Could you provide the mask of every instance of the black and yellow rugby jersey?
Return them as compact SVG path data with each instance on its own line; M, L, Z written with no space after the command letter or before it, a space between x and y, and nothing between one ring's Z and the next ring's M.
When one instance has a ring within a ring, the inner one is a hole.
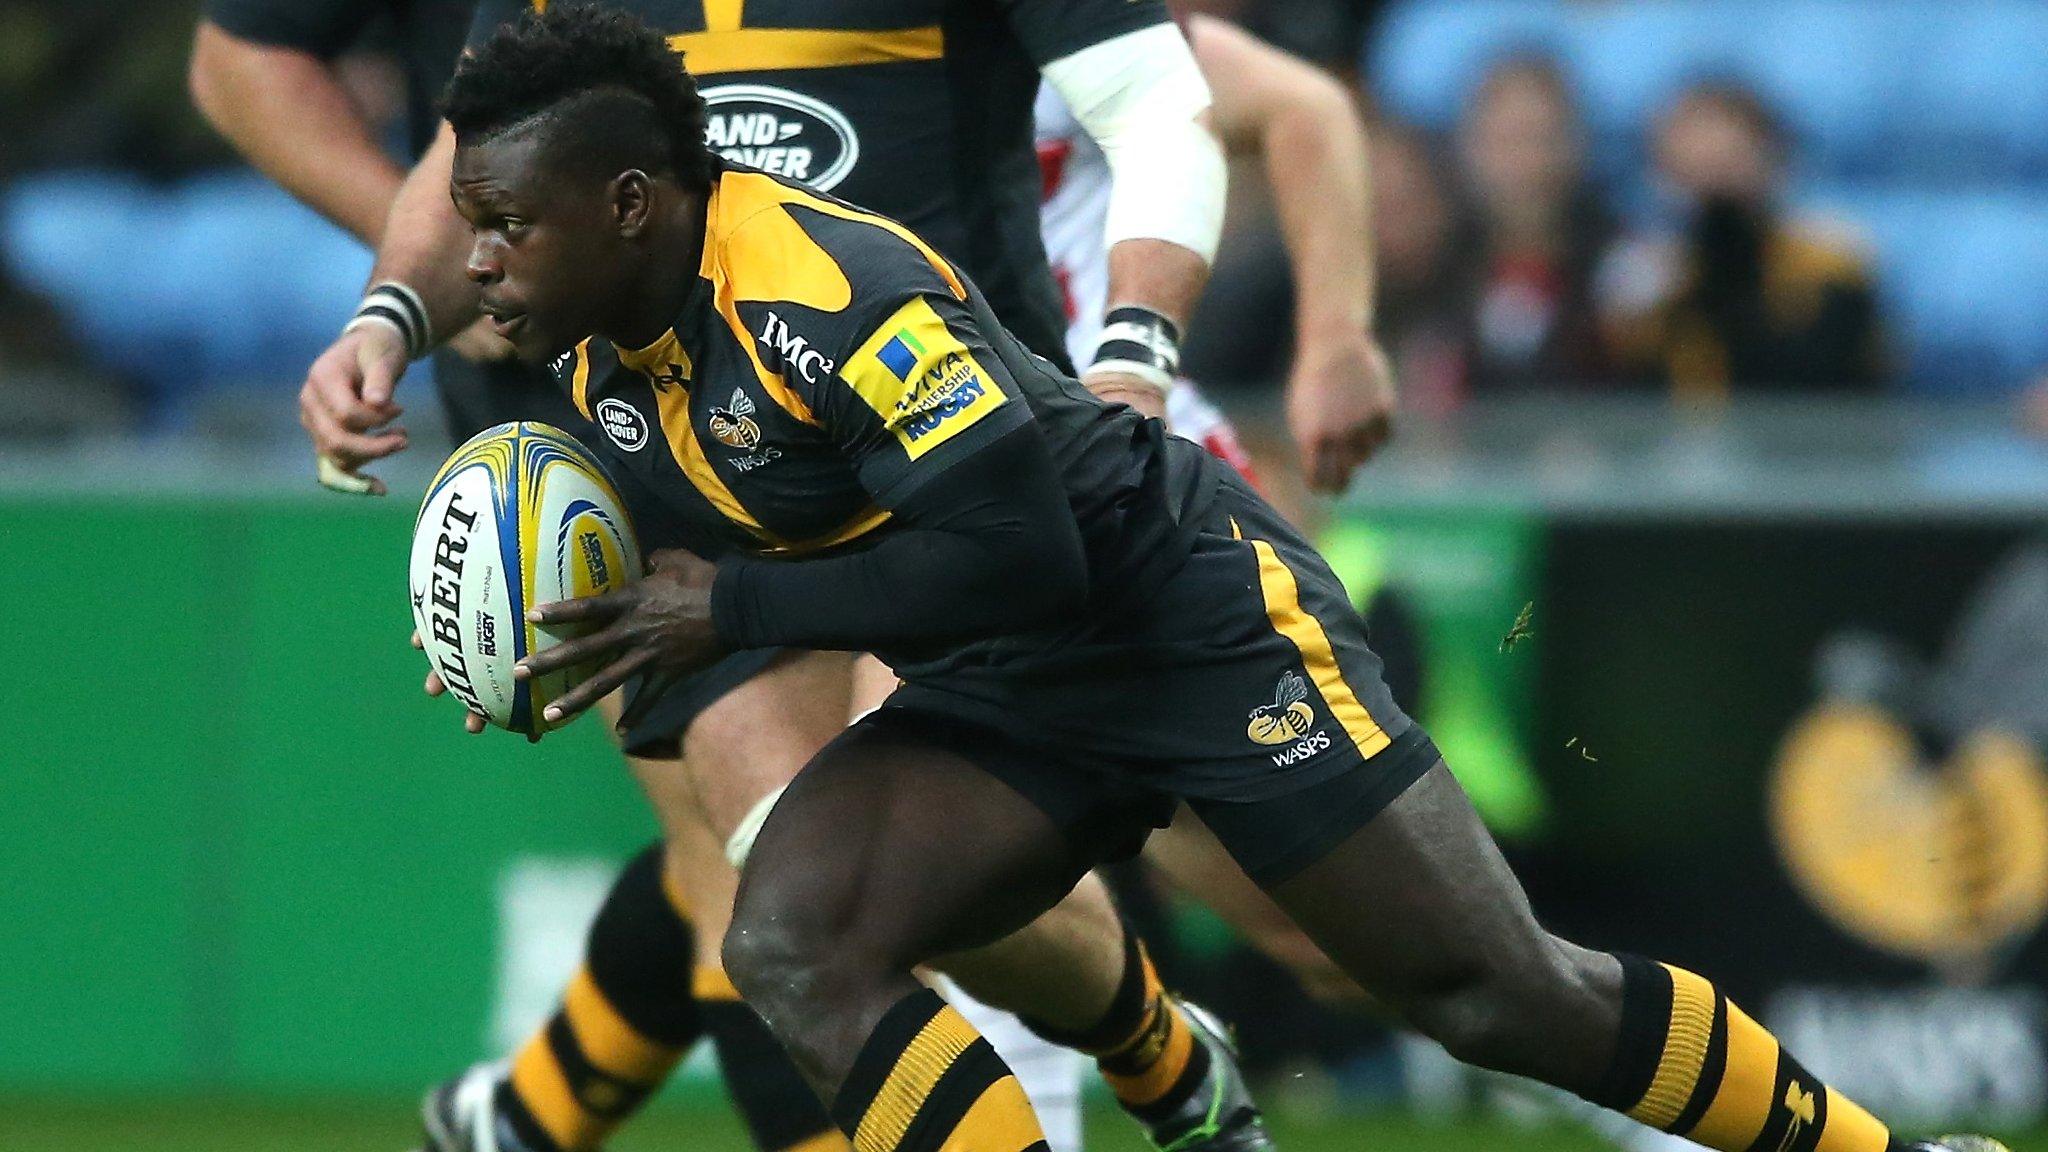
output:
M1087 554L1092 602L1106 605L1154 586L1174 570L1192 538L1182 523L1214 494L1210 456L1124 406L1104 403L1004 331L975 285L902 225L768 174L735 167L720 175L708 200L705 240L693 293L667 333L645 349L621 349L594 337L555 361L553 368L580 408L603 432L600 448L639 501L634 511L641 538L653 547L683 546L713 559L734 555L797 559L866 548L892 531L891 510L1006 433L1034 421L1057 466ZM928 670L966 657L964 648L914 654ZM1011 640L971 645L984 663Z
M1029 347L1066 368L1065 316L1038 230L1039 177L1031 125L1039 66L1105 40L1170 19L1161 0L614 0L666 36L697 80L708 105L708 142L730 161L795 179L903 222L966 271L987 295L996 313ZM526 8L524 0L482 0L471 44Z

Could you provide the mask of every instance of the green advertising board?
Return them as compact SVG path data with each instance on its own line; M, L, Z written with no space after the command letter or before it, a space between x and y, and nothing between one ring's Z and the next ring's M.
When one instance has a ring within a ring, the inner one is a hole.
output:
M1533 772L1528 744L1536 659L1527 643L1544 625L1532 610L1543 547L1540 523L1523 513L1501 510L1364 511L1342 515L1320 534L1320 545L1355 602L1362 607L1382 593L1406 600L1420 626L1420 699L1409 702L1496 833L1512 840L1540 832L1546 812L1542 789Z
M583 912L603 889L607 867L653 834L644 803L595 723L530 746L507 733L463 734L453 705L421 695L422 660L408 648L403 559L412 510L402 502L124 500L87 498L0 503L0 621L20 677L0 735L0 883L10 895L0 938L0 1002L8 1005L8 1033L35 1041L0 1045L0 1084L23 1087L414 1089L487 1051L514 996L547 995L524 953L547 951L549 980L574 952L576 924L552 925L555 939L524 943L504 938L535 890L568 885Z
M10 1031L36 1042L0 1045L0 1086L406 1091L509 1043L551 1002L614 864L654 834L644 803L596 724L586 723L531 746L505 733L463 734L452 705L423 697L402 586L410 504L299 497L133 499L111 496L11 497L1 502L0 631L22 657L19 696L0 727L0 879L11 899L0 941L0 1002L10 1005ZM1431 673L1420 710L1497 826L1509 833L1536 828L1544 812L1522 743L1531 667L1498 643L1527 599L1538 538L1519 518L1484 515L1343 520L1328 532L1333 558L1356 594L1397 587L1422 618Z

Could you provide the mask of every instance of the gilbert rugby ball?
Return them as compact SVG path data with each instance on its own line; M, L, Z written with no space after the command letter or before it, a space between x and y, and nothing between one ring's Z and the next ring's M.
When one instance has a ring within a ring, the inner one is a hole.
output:
M432 480L416 522L410 557L409 588L413 616L428 660L456 699L494 725L534 737L550 728L541 711L593 670L579 666L529 681L514 680L513 667L522 658L569 637L567 628L553 634L525 620L534 605L610 592L637 578L642 566L638 545L622 501L598 460L574 437L548 424L516 421L487 429L457 449Z

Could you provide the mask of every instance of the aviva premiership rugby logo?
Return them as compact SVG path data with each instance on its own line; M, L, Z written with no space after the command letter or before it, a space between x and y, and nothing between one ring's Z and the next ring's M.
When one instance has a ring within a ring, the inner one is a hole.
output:
M708 88L701 92L707 106L706 143L724 159L804 182L821 191L833 189L854 169L859 157L858 139L850 120L836 108L809 96L767 85L733 84Z
M1285 744L1308 737L1315 724L1315 710L1307 703L1308 688L1302 677L1290 670L1278 680L1273 702L1259 706L1250 711L1247 736L1260 745L1275 746Z

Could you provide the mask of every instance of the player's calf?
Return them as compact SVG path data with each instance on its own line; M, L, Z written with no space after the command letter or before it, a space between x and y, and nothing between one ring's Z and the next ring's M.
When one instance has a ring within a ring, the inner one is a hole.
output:
M1107 1011L1094 1025L1082 1030L1063 1030L1026 1019L1026 1023L1046 1039L1094 1056L1104 1079L1125 1111L1142 1124L1156 1147L1180 1152L1267 1149L1272 1147L1260 1114L1236 1068L1236 1053L1219 1021L1167 993L1140 940L1126 928L1122 979Z

